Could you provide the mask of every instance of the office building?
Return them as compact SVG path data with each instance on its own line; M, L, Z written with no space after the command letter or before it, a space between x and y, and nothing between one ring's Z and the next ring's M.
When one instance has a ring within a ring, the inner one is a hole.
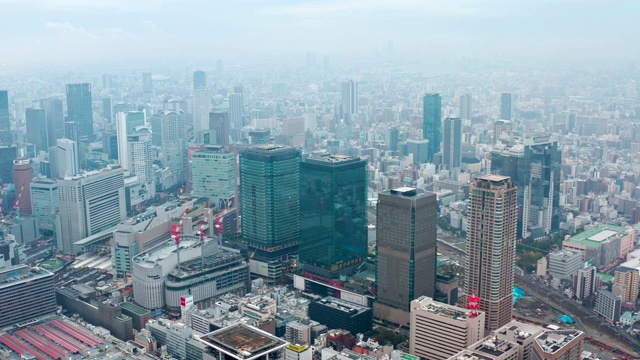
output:
M513 139L513 144L499 143L494 147L491 156L491 173L510 177L517 187L518 191L518 238L524 238L530 237L538 238L558 230L559 226L561 213L559 204L560 192L560 179L561 155L556 138L549 135L534 135L526 136L520 139Z
M202 87L198 88L194 88L193 103L192 102L193 125L193 129L194 135L202 131L209 129L209 118L212 105L211 95L209 91L206 87Z
M493 145L496 145L502 138L503 140L503 135L509 137L512 131L512 124L510 120L496 120L494 124L493 139Z
M153 92L153 86L152 73L148 72L144 72L143 74L142 72L142 92L145 94L149 94Z
M36 145L36 152L47 151L48 147L47 125L46 121L45 110L43 109L27 108L25 113L26 129L26 142Z
M130 111L126 113L122 112L116 113L116 125L118 149L118 159L122 167L126 170L131 170L131 165L129 161L130 155L130 149L128 149L128 136L132 135L137 131L135 130L146 126L146 115L144 111Z
M152 138L152 134L150 129L146 127L137 127L133 133L127 136L127 155L128 159L127 164L132 175L136 175L140 184L148 191L147 198L155 196L155 174L153 170L153 159L151 146Z
M583 342L586 335L581 331L572 329L562 330L554 330L546 331L535 337L534 347L536 354L535 358L549 360L579 360L583 358Z
M166 352L176 359L193 360L202 360L205 347L203 343L197 340L194 336L192 329L187 325L183 323L161 318L157 320L152 320L147 323L146 327L149 332L157 342L158 347L166 347Z
M513 320L494 332L492 336L500 340L505 340L518 345L518 360L528 360L533 358L535 350L534 347L535 338L544 332L545 328L534 324L524 323L514 320Z
M232 93L228 95L229 101L229 109L231 126L235 130L234 134L238 137L240 131L243 127L243 114L244 110L243 105L243 93ZM238 141L239 139L234 137L234 141ZM241 86L239 90L243 90Z
M347 81L343 81L341 84L341 106L342 112L341 117L346 124L352 123L356 114L358 110L358 83L352 80Z
M470 120L472 116L472 99L471 94L465 94L460 96L460 110L459 114L461 119L468 120Z
M397 128L392 128L394 129L389 129L385 134L385 141L386 149L390 151L397 151L398 149L398 144L400 136L399 133L399 129Z
M500 119L507 120L512 120L513 107L512 106L512 94L510 93L502 93L501 96L501 106Z
M211 332L198 338L205 346L202 358L204 360L274 360L282 358L282 350L289 344L285 341L257 328L243 324L236 324Z
M194 90L206 88L207 84L206 83L206 73L203 71L195 71L193 74L193 86Z
M209 114L209 129L216 131L216 145L226 146L229 145L230 129L230 121L229 112L215 111Z
M0 144L5 146L13 144L13 138L10 127L10 117L9 106L8 91L4 90L0 90Z
M45 178L38 178L31 182L30 187L32 215L35 217L39 227L43 229L54 231L54 213L58 211L59 207L59 192L57 182L53 180Z
M300 166L300 199L301 225L300 261L304 263L305 271L329 280L359 265L367 255L367 184L366 161L359 158L341 155L323 155L304 158Z
M110 97L105 97L107 98L103 98L103 116L109 125L112 121L112 101Z
M520 360L519 356L522 348L520 344L494 336L495 337L487 337L477 342L466 349L452 356L447 360Z
M50 147L55 146L57 139L61 138L65 136L65 124L63 107L63 103L62 99L54 98L40 99L40 106L45 112L45 116L47 127L48 146Z
M438 208L436 195L432 193L420 193L414 188L403 187L379 193L377 205L376 239L377 247L377 301L374 307L376 311L376 318L385 318L383 307L397 308L406 314L402 321L391 319L387 320L402 325L408 325L411 301L422 296L434 297L435 289L436 265L436 221Z
M54 314L56 310L56 301L54 287L54 277L53 273L36 267L30 268L25 265L12 266L0 270L0 303L3 305L0 308L0 328L11 326L41 317Z
M432 359L437 360L446 359L470 346L483 338L485 314L480 311L472 315L465 309L434 301L431 297L423 296L411 302L410 352L410 353L424 359Z
M32 166L30 160L23 158L14 159L13 172L13 182L15 186L16 196L16 202L14 208L21 214L32 214L31 195L31 191L30 186L33 176Z
M58 180L58 186L60 198L60 218L61 226L58 239L58 249L66 254L75 254L74 242L109 228L117 225L126 218L123 168L116 167L84 173L74 176L69 176Z
M286 323L286 332L284 338L289 342L295 344L312 344L311 333L311 326L310 322L308 318L301 321L294 321Z
M461 164L461 158L462 123L460 118L446 118L444 121L443 144L443 149L442 153L443 159L443 163L449 170L459 168Z
M614 279L613 292L618 294L620 296L623 303L635 304L637 302L640 280L640 268L636 267L625 267L623 263L614 273Z
M428 155L427 162L433 163L435 154L440 152L440 148L442 129L441 106L441 99L440 94L431 93L429 94L425 94L423 100L423 139L428 140Z
M65 130L64 131L64 137L73 141L80 144L80 140L78 127L78 123L74 121L66 121L64 125ZM87 141L83 140L82 141L86 143L86 142Z
M562 279L571 279L582 267L583 262L581 253L564 249L550 253L548 260L548 273L555 278Z
M163 111L161 122L162 146L162 162L164 166L168 168L178 184L182 184L185 180L184 172L186 167L185 127L184 114L182 111Z
M574 292L575 296L579 299L584 299L592 295L596 290L596 268L586 263L573 275L574 283Z
M568 249L574 251L580 252L584 261L591 261L592 265L598 267L607 265L618 258L622 256L621 252L622 244L633 240L635 232L631 227L610 225L611 224L601 224L592 227L573 236L567 240L564 240L562 244L563 249Z
M596 291L596 301L594 309L594 312L604 317L609 323L614 324L619 320L621 312L621 305L622 301L621 297L607 290L601 290Z
M324 298L315 300L310 303L308 308L309 318L326 326L330 329L344 329L354 334L370 332L372 328L373 314L371 308L333 297L326 297Z
M287 345L284 349L284 360L311 360L313 357L313 351L311 347L307 344L292 343Z
M216 145L209 145L192 153L190 166L191 172L190 178L191 182L192 195L204 197L208 198L210 203L220 209L226 209L234 206L236 190L236 158L235 153L226 151L224 147Z
M13 162L17 157L17 147L12 145L10 146L0 146L0 179L3 184L8 184L13 182Z
M300 151L292 148L276 145L259 145L247 149L241 152L239 169L240 181L239 189L241 202L242 234L244 240L254 254L251 263L251 272L272 281L278 280L289 267L293 255L297 253L300 235Z
M62 138L57 140L55 148L50 148L51 176L53 179L62 178L69 176L74 176L79 173L78 154L78 150L77 143L69 139Z
M407 154L411 154L413 157L413 163L416 164L428 163L430 158L429 153L430 145L429 140L425 139L408 139L406 145L407 143Z
M93 127L92 94L91 84L87 83L81 83L79 84L68 84L66 87L67 117L66 122L76 122L78 129L78 140L93 141L94 138Z
M477 178L471 187L468 221L465 289L466 295L471 295L475 292L480 298L480 310L485 312L485 327L491 331L497 329L510 321L512 312L515 256L516 246L517 206L517 190L515 185L509 177L497 175L485 175Z

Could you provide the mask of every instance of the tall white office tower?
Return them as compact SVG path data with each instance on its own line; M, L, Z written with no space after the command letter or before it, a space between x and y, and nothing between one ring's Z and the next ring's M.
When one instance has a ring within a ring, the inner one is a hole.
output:
M358 83L352 80L347 81L343 81L341 87L342 91L341 100L341 116L345 123L349 123L353 122L354 117L357 112L358 106Z
M229 106L230 118L231 124L233 128L238 130L243 127L242 117L243 113L243 93L229 93Z
M78 148L77 143L69 139L64 138L56 140L56 146L50 149L51 177L54 178L63 178L66 176L73 176L77 175L79 171Z
M120 167L115 167L90 172L57 180L59 195L59 203L60 225L58 240L58 249L66 254L75 254L78 250L74 243L84 238L116 225L126 218L124 178L124 170Z
M131 173L137 176L140 183L144 185L149 193L148 197L151 197L155 195L155 176L153 170L152 153L151 149L152 139L152 134L150 129L146 127L138 127L136 131L127 137L128 159L129 169Z
M186 158L185 135L185 128L184 113L181 111L164 111L161 120L162 142L163 146L162 151L162 162L164 166L169 168L170 172L174 175L177 183L182 184L185 180Z
M116 114L116 125L118 149L118 159L122 167L127 170L130 170L129 155L128 156L129 151L127 147L127 137L133 134L136 130L138 128L146 126L146 115L145 111L131 111L126 113L120 112Z
M193 104L193 126L194 134L198 134L200 131L205 130L209 128L209 113L212 107L211 99L211 95L206 88L198 88L194 89Z
M470 120L472 115L472 99L471 94L465 94L460 96L460 118L464 120Z

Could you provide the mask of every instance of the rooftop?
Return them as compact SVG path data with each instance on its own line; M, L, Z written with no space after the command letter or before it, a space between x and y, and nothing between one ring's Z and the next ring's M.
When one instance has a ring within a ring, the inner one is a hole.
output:
M551 354L555 354L560 350L565 347L572 341L578 338L584 337L584 332L577 330L554 330L552 331L547 331L537 336L535 339L540 348L546 353Z
M174 241L169 239L162 243L148 250L133 257L132 261L141 266L152 268L159 265L160 262L177 252L177 248ZM180 244L180 249L185 249L200 246L200 242L198 236L187 235L183 235Z
M122 303L121 304L121 308L132 312L137 315L144 315L148 313L149 313L149 311L134 304L129 302L124 302Z
M22 283L26 283L36 279L39 279L51 276L53 276L53 273L43 269L35 267L33 268L29 268L25 265L20 265L11 267L0 270L0 291L4 288L17 285Z
M599 225L575 235L566 241L573 244L582 245L587 247L596 248L600 247L602 243L606 241L612 237L617 236L620 234L624 234L628 231L627 227L616 226L608 224Z
M347 163L363 161L358 157L351 156L336 154L325 154L323 155L318 155L309 157L304 160L306 162L316 163L323 164L329 163L330 164L336 164L336 163L340 164Z
M508 180L510 178L507 176L498 175L492 174L486 174L488 175L479 176L478 179L481 180L485 180L493 182L499 182Z
M324 298L317 301L316 302L328 307L330 307L352 314L356 314L364 312L370 309L370 308L357 304L342 300L331 296L328 296Z
M259 329L242 324L237 324L203 335L199 340L206 345L222 352L234 358L249 360L258 358L264 355L278 350L286 346L287 342Z
M456 306L450 305L444 303L436 302L431 298L424 296L415 300L420 310L425 311L428 313L464 322L467 320L467 310Z

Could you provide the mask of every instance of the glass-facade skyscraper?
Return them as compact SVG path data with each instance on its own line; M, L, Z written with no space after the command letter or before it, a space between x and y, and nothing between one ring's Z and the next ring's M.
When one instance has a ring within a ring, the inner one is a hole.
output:
M13 138L12 134L10 130L10 119L9 106L8 91L4 90L0 90L0 144L7 145L11 145L13 142Z
M240 153L240 199L242 220L241 224L242 236L252 252L251 271L255 274L265 277L268 281L276 281L291 267L296 266L295 257L300 239L300 151L289 147L268 144L248 148Z
M510 93L502 93L501 96L501 115L500 119L507 120L511 120L512 118L512 113L513 109L512 104L512 94Z
M428 148L428 153L427 157L428 161L432 163L436 153L440 152L440 146L442 129L441 108L441 99L440 94L434 93L424 94L423 105L423 139L427 139L429 141Z
M443 165L446 165L449 170L460 167L461 163L461 150L462 128L461 118L447 118L444 120L443 143Z
M367 254L367 184L366 161L359 158L341 155L324 155L304 159L301 164L300 186L301 194L301 228L300 261L304 263L305 272L313 276L318 276L327 281L340 273L351 270L363 261Z
M93 124L92 101L91 84L87 83L81 83L79 84L69 84L66 86L67 108L67 122L74 122L77 124L78 134L78 139L81 140L93 141Z

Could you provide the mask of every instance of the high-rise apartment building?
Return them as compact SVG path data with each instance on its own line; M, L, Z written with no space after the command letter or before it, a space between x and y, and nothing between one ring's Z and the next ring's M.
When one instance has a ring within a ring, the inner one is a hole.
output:
M200 131L209 129L209 120L210 112L212 105L211 99L211 95L205 86L200 88L194 88L193 103L192 102L193 110L192 109L193 116L193 127L194 135L198 134Z
M614 279L613 292L620 296L623 303L635 304L637 302L640 280L640 270L636 268L625 267L624 264L614 271Z
M143 93L148 94L153 92L153 88L152 73L148 72L144 72L143 74L142 72L142 89Z
M438 206L435 193L418 193L416 188L402 187L393 190L381 192L378 197L377 208L376 236L377 246L377 301L385 305L402 310L409 313L411 301L422 296L434 297L435 288L436 262L436 222Z
M274 281L281 278L283 270L288 268L291 255L297 253L300 235L300 151L292 148L276 145L261 145L246 149L240 153L240 198L242 220L241 225L243 239L255 253L250 264L252 272Z
M30 160L23 158L14 160L13 171L13 183L15 184L16 200L15 207L19 212L21 214L32 214L31 193L30 185L32 181L33 175L32 166Z
M447 118L444 120L443 143L443 149L442 153L443 157L443 163L449 170L459 168L461 164L461 157L462 123L460 118Z
M511 120L512 118L513 109L512 104L512 94L510 93L502 93L501 96L501 106L500 119L507 120Z
M184 115L183 111L164 111L162 115L161 124L163 151L162 162L164 166L169 168L170 172L175 175L177 183L183 183L185 179L184 173L186 166L185 128Z
M460 118L466 120L470 120L472 116L472 99L471 94L465 94L460 96Z
M92 95L91 84L87 83L80 83L78 84L68 84L66 88L67 114L66 122L76 122L78 129L78 136L79 140L92 141L94 137L93 128Z
M510 144L500 142L494 148L491 155L491 173L510 177L517 186L518 190L518 237L525 238L531 236L535 238L551 233L559 229L561 212L559 204L560 192L560 181L561 155L556 138L552 136L543 134L525 135L521 138L514 138Z
M440 152L440 147L442 131L441 104L441 99L440 94L434 93L424 94L423 103L423 139L427 139L429 141L428 150L428 160L426 161L433 163L434 155Z
M353 122L354 117L357 113L358 109L358 83L352 80L342 82L341 87L341 108L342 118L347 124Z
M60 199L60 222L61 226L58 238L58 247L64 254L74 254L77 250L74 246L74 242L118 224L126 218L124 179L123 169L119 166L76 175L57 180Z
M230 119L229 112L223 111L214 111L209 114L209 129L216 131L216 145L226 146L229 145L230 129Z
M301 218L300 223L301 229L300 258L305 270L328 280L336 278L339 273L359 265L367 255L367 184L366 161L359 158L341 155L323 155L306 158L301 162L300 179L300 204Z
M465 349L483 338L485 324L485 314L479 310L476 314L470 314L468 310L436 301L429 297L423 296L411 302L410 353L423 359L444 360Z
M59 178L63 178L66 176L76 176L79 172L78 150L77 143L69 139L62 138L57 140L55 148L50 148L51 177L54 179Z
M203 149L192 152L190 165L191 175L191 187L193 195L198 196L207 197L212 205L216 206L220 209L225 209L234 206L236 187L236 157L234 152L227 152L223 146L215 145L207 145Z
M35 145L37 152L43 151L47 151L48 147L49 147L48 142L46 118L44 109L27 108L25 112L26 132L26 140L27 142Z
M139 181L146 189L147 193L147 197L151 197L155 195L155 175L153 169L153 159L151 146L152 140L152 134L148 127L137 127L137 130L127 136L128 159L127 163L132 174L137 176Z
M579 299L584 299L588 297L596 292L596 266L586 264L578 270L573 277L574 281L574 292L575 296Z
M56 140L65 136L65 125L63 105L62 99L54 98L40 99L40 107L44 109L47 126L48 146L51 147L56 145Z
M490 330L497 329L510 321L512 312L517 220L517 190L515 185L509 177L497 175L485 175L477 178L471 187L467 239L467 250L465 287L466 293L470 296L474 291L480 298L480 309L486 313L485 322L486 328Z
M0 144L5 145L10 145L13 143L12 138L10 127L10 117L9 106L8 91L4 90L0 90Z
M193 74L193 86L194 90L199 89L206 88L206 73L203 71L195 71Z
M57 182L53 180L45 178L39 178L32 181L30 185L31 203L32 213L38 223L38 227L54 231L53 222L53 214L59 210L59 194Z

